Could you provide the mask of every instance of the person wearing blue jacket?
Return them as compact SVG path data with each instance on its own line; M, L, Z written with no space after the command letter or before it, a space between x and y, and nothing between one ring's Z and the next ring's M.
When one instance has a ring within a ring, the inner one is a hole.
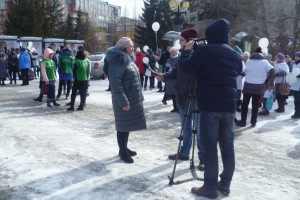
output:
M30 62L31 62L30 57L26 49L22 47L21 50L21 54L19 58L19 68L21 72L22 78L23 81L22 86L29 85L29 79L28 72L31 65Z
M204 155L203 160L205 168L204 175L204 183L202 187L193 187L191 192L197 195L214 199L218 197L217 189L224 195L229 195L230 191L230 186L235 167L234 142L234 134L233 127L235 115L235 111L237 100L237 91L236 78L242 71L242 58L229 45L230 23L224 19L219 19L208 26L205 32L207 41L207 45L198 47L191 57L190 56L194 45L194 41L190 41L186 44L185 49L182 53L179 65L183 72L194 74L197 76L197 85L198 89L197 96L197 100L200 111L200 124L201 140L204 150ZM218 181L218 141L220 146L223 165L223 171L220 175L220 181Z

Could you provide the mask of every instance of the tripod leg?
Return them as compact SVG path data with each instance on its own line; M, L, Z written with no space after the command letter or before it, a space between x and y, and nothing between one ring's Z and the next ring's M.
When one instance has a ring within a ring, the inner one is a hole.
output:
M194 180L199 180L203 181L204 180L203 178L199 178L195 170L194 157L195 153L196 139L197 134L199 126L200 121L200 111L196 110L193 113L193 136L192 153L192 157L190 161L190 169Z
M193 127L192 131L193 135L192 152L192 157L190 165L191 169L192 167L195 168L194 161L195 149L196 143L196 139L197 131L199 130L197 130L199 122L199 111L197 110L193 112Z
M169 176L170 181L169 184L169 185L173 185L174 183L174 178L177 164L178 160L178 157L182 142L184 134L184 131L187 124L187 120L190 115L191 115L191 111L193 107L195 99L190 96L186 109L186 114L185 112L184 118L181 129L180 136L178 137L179 141L178 147L177 150L176 157L173 169L172 175L171 177Z

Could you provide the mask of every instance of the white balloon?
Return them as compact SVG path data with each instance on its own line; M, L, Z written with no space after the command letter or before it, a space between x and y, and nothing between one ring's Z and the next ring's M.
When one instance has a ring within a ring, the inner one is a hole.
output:
M300 75L300 69L299 68L295 68L292 70L292 74L295 76L296 76Z
M148 64L149 62L149 61L148 57L144 57L142 61L143 61L144 64Z
M286 81L291 85L292 85L297 82L297 77L291 73L289 73L286 78Z
M264 56L268 55L268 48L264 48L263 50L262 48L262 53Z
M181 49L181 46L179 42L179 39L175 41L174 46L175 47L178 49Z
M160 26L161 25L157 22L154 22L152 25L152 27L153 31L157 32L159 30Z
M146 53L149 48L146 44L143 48L143 51Z
M258 46L262 48L263 49L267 48L269 44L269 40L266 38L261 38L258 43Z

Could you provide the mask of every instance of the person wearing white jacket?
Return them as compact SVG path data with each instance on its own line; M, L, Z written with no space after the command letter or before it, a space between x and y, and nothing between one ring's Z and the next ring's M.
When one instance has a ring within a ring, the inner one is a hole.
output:
M279 90L279 86L283 81L286 76L289 72L289 68L286 62L285 61L285 57L282 53L278 53L275 57L276 63L275 70L275 74L276 76L274 82L275 80L275 89L276 99L278 104L278 108L274 110L274 111L278 113L282 113L285 112L285 107L284 109L285 103L286 98L287 100L288 95L284 95L280 94Z
M255 52L251 54L250 59L246 62L245 75L245 80L243 90L242 89L243 94L243 98L241 108L241 119L235 122L237 126L245 127L246 125L248 111L248 107L251 99L252 104L251 121L251 126L254 127L256 126L258 112L259 102L260 99L263 95L265 90L265 86L274 74L274 70L271 64L267 61L263 55L260 47L255 50Z
M297 79L295 83L291 85L291 89L293 94L294 100L294 106L295 111L293 115L290 117L296 119L300 119L300 74L298 73L297 72L296 79ZM295 71L300 71L300 51L299 51L295 53L295 62L293 66L293 69L292 74Z

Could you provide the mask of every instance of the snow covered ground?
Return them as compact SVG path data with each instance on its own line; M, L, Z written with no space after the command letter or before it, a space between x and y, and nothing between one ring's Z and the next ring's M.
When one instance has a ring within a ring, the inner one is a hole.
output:
M174 162L167 159L168 155L177 152L178 141L177 137L180 132L179 114L169 113L173 106L161 104L162 93L158 93L154 90L144 92L145 98L145 107L148 129L130 134L129 147L138 153L133 164L126 164L119 160L110 93L105 91L108 84L107 80L91 80L90 95L87 99L87 106L83 112L78 111L70 112L66 111L67 100L61 100L62 107L47 108L45 102L39 103L31 100L38 96L38 80L33 80L25 87L10 85L0 87L0 199L27 200L60 200L69 199L92 200L113 200L142 199L161 200L170 199L174 200L205 199L194 195L190 192L192 187L201 186L202 181L190 181L182 184L170 186L168 177L172 174ZM256 127L237 128L235 141L236 163L236 169L232 183L231 194L225 199L232 200L260 199L265 200L289 200L300 199L300 121L289 118L293 111L293 100L290 96L285 114L271 112L270 116L260 116ZM174 181L191 178L188 161L180 161L177 166ZM203 173L197 170L198 176L203 177ZM76 106L79 102L79 97L76 98ZM221 194L218 199L224 198ZM198 165L198 159L194 164Z

